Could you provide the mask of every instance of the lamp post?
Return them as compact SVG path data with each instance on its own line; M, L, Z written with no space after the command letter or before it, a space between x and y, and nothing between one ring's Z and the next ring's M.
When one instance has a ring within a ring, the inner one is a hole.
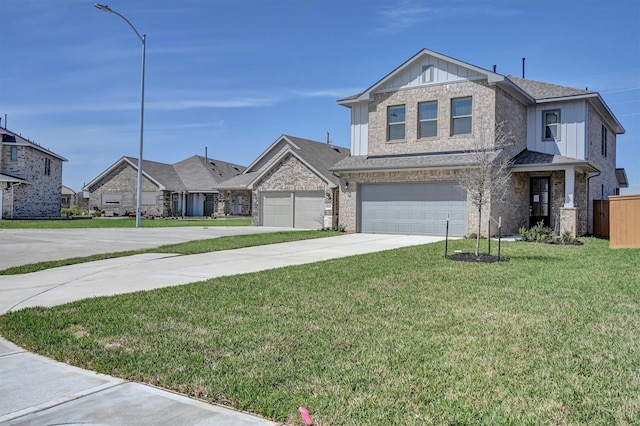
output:
M119 13L111 9L107 6L96 3L94 6L98 9L106 13L113 13L125 21L135 33L142 44L142 66L141 89L140 129L138 166L137 175L137 187L136 210L136 228L141 227L141 215L142 193L142 180L143 144L144 112L145 69L146 41L146 35L141 35L131 23L129 20Z

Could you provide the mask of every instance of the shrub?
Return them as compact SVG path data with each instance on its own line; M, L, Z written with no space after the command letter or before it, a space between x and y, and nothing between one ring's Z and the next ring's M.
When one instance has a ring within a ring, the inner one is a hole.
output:
M519 233L523 241L534 242L547 243L551 243L555 241L554 235L554 231L549 227L545 226L542 220L528 230L522 226L519 230Z
M67 208L63 208L61 209L61 213L62 215L66 215L68 217L78 215L86 215L88 214L88 210L81 208L80 207L76 205L72 205L71 207Z

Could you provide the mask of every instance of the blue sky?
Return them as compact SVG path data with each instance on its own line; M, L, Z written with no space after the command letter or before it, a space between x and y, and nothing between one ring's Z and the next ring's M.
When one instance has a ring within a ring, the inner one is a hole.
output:
M349 146L349 110L336 104L337 99L363 91L424 47L487 69L497 64L497 73L521 76L522 57L526 57L526 78L598 91L627 131L618 137L617 166L626 168L631 187L625 193L640 193L640 2L636 0L475 0L386 1L357 0L101 0L125 17L147 38L144 159L172 163L208 151L209 157L247 166L283 133L325 142L328 131L333 144ZM118 17L93 8L93 0L0 0L1 32L0 49L0 116L10 129L69 159L64 165L63 183L76 191L124 155L138 157L140 97L141 44L127 24Z

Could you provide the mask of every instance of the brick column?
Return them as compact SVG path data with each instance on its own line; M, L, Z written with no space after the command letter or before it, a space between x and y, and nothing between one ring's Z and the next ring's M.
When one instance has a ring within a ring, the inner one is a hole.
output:
M578 209L574 207L560 207L560 234L567 230L570 230L572 236L577 237L577 229Z

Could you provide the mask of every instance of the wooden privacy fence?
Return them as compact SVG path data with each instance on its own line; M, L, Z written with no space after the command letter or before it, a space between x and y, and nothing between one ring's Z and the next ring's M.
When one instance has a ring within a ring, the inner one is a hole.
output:
M609 224L610 220L609 211L610 209L608 200L593 200L593 233L598 236L605 237L610 237L610 229Z
M610 248L640 248L640 194L633 195L609 196L609 216L610 222L609 226L610 236Z

